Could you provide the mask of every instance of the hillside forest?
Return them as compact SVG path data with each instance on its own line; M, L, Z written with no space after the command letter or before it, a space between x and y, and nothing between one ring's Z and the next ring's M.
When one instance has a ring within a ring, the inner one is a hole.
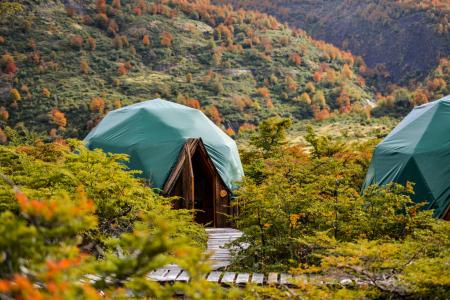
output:
M447 1L347 1L110 0L8 0L0 1L0 299L172 299L180 295L188 299L446 299L450 292L450 223L433 215L424 202L412 201L416 183L373 185L361 190L376 146L412 109L450 95L450 60L449 7ZM265 285L223 286L204 279L212 269L208 261L206 225L195 222L195 213L189 209L173 209L177 197L165 197L140 177L141 171L127 168L128 155L87 148L83 140L111 111L158 97L202 111L212 122L236 142L245 174L233 192L232 205L237 213L228 217L231 225L243 232L242 237L227 245L233 256L227 272L282 272L296 275L298 282L294 287ZM169 264L177 264L191 275L189 283L162 284L147 279L147 273Z

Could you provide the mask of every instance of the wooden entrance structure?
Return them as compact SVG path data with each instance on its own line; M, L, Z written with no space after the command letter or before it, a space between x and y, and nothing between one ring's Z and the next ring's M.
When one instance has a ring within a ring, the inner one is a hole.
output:
M163 195L171 197L176 196L181 198L174 204L175 208L183 208L195 210L195 220L199 223L214 227L223 227L229 225L228 215L232 215L233 208L231 206L231 190L226 186L207 152L204 144L200 138L192 138L187 140L180 152L178 159L171 171L165 183L162 191Z

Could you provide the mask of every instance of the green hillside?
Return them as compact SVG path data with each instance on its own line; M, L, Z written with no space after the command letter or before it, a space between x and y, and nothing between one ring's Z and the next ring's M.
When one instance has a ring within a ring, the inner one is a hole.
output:
M158 4L153 1L88 1L62 1L23 1L23 10L13 15L3 15L0 22L1 79L0 84L0 112L2 127L25 127L29 130L54 136L83 137L108 111L121 106L157 97L161 97L203 109L215 122L220 124L231 133L243 126L247 128L272 115L290 116L296 119L315 118L324 119L333 111L361 110L374 96L358 73L365 62L326 43L316 41L300 30L293 30L269 16L254 12L234 11L230 8L211 5L203 1L169 1Z

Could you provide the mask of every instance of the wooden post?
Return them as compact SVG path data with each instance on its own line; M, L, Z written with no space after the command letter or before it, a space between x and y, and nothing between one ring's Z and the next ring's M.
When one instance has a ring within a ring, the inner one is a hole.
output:
M184 152L185 150L185 158L183 170L183 191L185 202L185 207L188 209L194 209L195 192L194 187L194 175L192 165L190 146L190 144L186 142Z

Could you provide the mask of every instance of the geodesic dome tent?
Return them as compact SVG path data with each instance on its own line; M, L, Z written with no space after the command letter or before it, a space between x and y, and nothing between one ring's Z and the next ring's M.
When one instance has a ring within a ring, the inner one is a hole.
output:
M215 212L229 214L229 210L223 207L230 205L230 195L236 182L242 178L243 171L236 145L234 141L211 121L199 110L160 99L156 99L132 105L109 112L105 117L88 135L84 140L90 149L99 148L107 152L129 154L130 160L127 164L129 168L142 171L141 177L145 178L153 188L160 189L166 196L182 196L183 200L178 207L194 208L205 211L209 214L202 223L212 222L219 225L222 221Z
M413 200L417 202L428 201L427 209L434 209L434 216L448 219L450 199L450 95L439 100L419 106L413 109L376 148L364 183L363 190L372 184L384 185L390 182L404 184L408 181L415 183Z

